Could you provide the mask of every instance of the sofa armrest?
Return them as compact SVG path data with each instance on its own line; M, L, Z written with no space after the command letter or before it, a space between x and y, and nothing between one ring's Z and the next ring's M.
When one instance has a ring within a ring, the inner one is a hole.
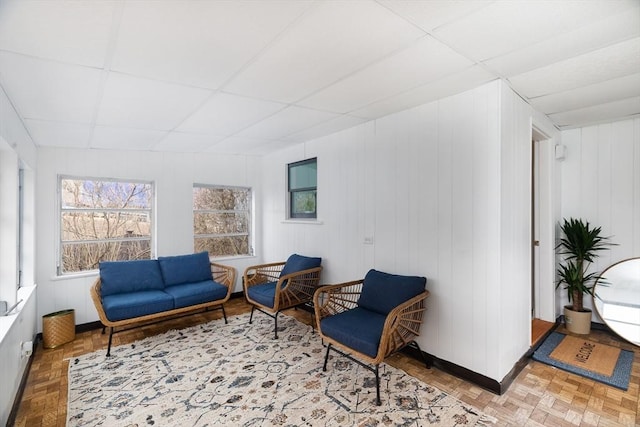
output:
M103 325L107 326L111 326L112 324L107 317L102 304L101 285L101 279L102 278L98 277L90 289L90 294L100 320Z
M218 283L227 287L229 290L228 294L230 295L234 287L236 279L236 269L233 267L221 264L214 262L210 262L211 271L213 280Z

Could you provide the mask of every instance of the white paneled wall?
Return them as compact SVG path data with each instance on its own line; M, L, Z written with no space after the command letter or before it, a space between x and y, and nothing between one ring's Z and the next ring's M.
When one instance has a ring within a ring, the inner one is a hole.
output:
M589 221L592 226L601 226L605 236L611 236L611 241L617 244L608 251L603 251L592 267L595 271L601 271L614 263L628 258L640 256L640 118L636 118L569 130L562 132L562 140L566 148L566 154L562 166L562 216L566 218L573 217ZM561 306L567 303L566 292L561 292ZM592 307L591 298L585 298L585 306ZM595 313L593 321L600 321Z
M193 253L193 228L192 187L194 183L252 187L258 196L261 188L257 178L259 167L259 158L246 156L180 153L92 150L41 148L38 152L38 258L38 316L64 309L75 308L76 324L98 321L98 317L89 294L89 289L98 274L56 277L56 266L58 250L57 181L58 175L101 178L113 178L154 181L156 194L156 208L155 235L157 250L155 256ZM236 267L238 274L235 291L242 291L240 276L246 266L258 263L258 258L249 257L239 259L219 261ZM256 236L256 244L260 245L260 236ZM260 218L259 208L255 217Z
M470 91L373 121L266 157L263 178L265 205L263 223L263 259L270 261L282 260L292 252L323 257L323 283L335 283L360 278L371 268L401 274L425 275L428 279L427 287L431 293L420 342L425 351L499 381L511 370L517 360L528 350L530 342L530 221L531 109L501 82L496 81ZM285 222L286 163L318 156L318 225ZM373 238L373 244L364 244L365 238Z

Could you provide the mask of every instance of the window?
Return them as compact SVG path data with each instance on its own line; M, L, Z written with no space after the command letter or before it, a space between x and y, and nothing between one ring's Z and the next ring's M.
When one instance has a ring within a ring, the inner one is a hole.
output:
M153 185L149 182L70 178L60 177L59 184L61 221L60 258L58 274L72 273L97 269L100 261L151 259Z
M289 218L317 218L317 200L316 196L317 188L317 159L313 158L288 165L288 183L289 205Z
M253 254L250 235L252 194L250 188L197 185L193 187L194 234L194 252L208 251L212 257L235 256L244 256Z

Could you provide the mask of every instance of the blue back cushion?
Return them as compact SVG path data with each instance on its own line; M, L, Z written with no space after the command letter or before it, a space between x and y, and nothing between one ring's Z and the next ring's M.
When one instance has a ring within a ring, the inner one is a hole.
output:
M308 257L296 254L292 254L288 259L280 274L281 277L288 274L313 268L321 266L321 257Z
M382 272L372 269L365 276L360 297L358 301L358 306L384 315L388 314L391 310L406 301L422 293L425 289L426 281L426 277L394 275Z
M164 286L162 275L157 260L133 260L131 261L106 261L100 262L99 266L101 282L101 296L105 296L123 293L154 290L162 290Z
M208 280L212 280L212 276L208 252L202 252L194 254L163 257L159 257L158 260L164 281L166 286L169 286L186 283L194 283Z

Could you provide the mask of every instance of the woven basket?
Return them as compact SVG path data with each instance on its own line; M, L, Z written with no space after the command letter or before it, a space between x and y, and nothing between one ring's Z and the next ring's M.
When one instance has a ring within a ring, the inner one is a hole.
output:
M75 339L75 313L74 309L69 309L48 314L43 316L43 344L44 348L53 348L72 341Z

